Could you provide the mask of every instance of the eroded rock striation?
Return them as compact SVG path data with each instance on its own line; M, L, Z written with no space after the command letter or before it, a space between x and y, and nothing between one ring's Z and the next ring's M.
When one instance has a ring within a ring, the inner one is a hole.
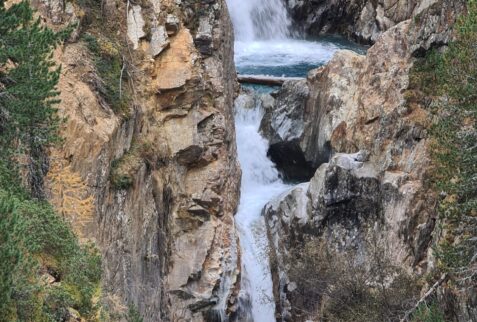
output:
M402 268L413 276L423 276L434 264L431 248L434 229L438 220L435 208L437 198L424 183L429 169L429 141L427 131L431 123L428 113L422 106L408 100L406 94L409 84L409 72L417 56L430 49L446 44L452 37L452 27L464 7L463 2L425 1L416 4L407 1L408 14L401 17L404 21L392 26L377 38L365 57L349 51L339 51L326 66L310 72L305 84L289 84L283 88L277 100L278 104L265 117L263 131L273 142L286 146L293 144L306 161L317 169L310 183L300 185L268 204L264 210L271 244L274 281L274 292L281 321L304 321L311 316L298 310L307 300L297 289L297 284L287 276L291 267L301 267L306 258L301 257L299 252L306 241L312 240L324 253L353 255L356 263L373 263L373 249L369 245L378 245L386 253L391 265ZM467 306L458 304L453 308L456 320L465 321L475 318ZM273 125L279 123L295 124L296 134L288 136L278 134ZM290 92L290 88L301 86L301 91L309 91L309 97L297 99L297 90ZM290 109L282 109L279 102L287 100L280 95L285 95L298 104L288 104ZM302 5L307 1L296 1L294 5ZM313 308L319 316L320 306ZM388 2L376 2L382 7ZM464 295L459 301L467 303ZM404 2L398 1L395 8Z
M73 38L56 55L63 68L59 85L61 103L58 110L66 120L60 132L64 139L62 146L51 151L51 168L48 179L51 201L62 215L67 218L82 240L94 240L103 254L103 296L113 313L125 313L130 305L136 306L145 321L212 321L231 314L238 285L240 262L233 216L238 203L240 171L237 161L232 107L236 85L233 58L233 33L225 1L187 1L153 0L139 3L105 1L99 11L67 3L65 12L64 5L40 7L40 11L57 24L72 22L73 17L80 23L77 32L90 34L87 42ZM120 83L119 98L129 89L128 98L116 107L103 97L109 87L101 77L99 59L89 45L97 43L104 57L120 57L120 74L112 81ZM114 37L120 34L120 49L107 40L108 32ZM94 14L101 16L103 25L95 29Z

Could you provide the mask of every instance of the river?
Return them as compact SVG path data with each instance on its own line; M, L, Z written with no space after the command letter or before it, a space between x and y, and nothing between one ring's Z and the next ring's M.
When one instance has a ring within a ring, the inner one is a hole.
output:
M235 121L237 136L238 155L242 170L241 200L238 212L235 218L239 233L242 258L241 302L243 306L240 311L249 313L241 317L241 321L270 322L275 321L275 306L273 298L273 287L268 256L268 242L262 210L269 201L292 187L281 180L279 173L267 155L269 144L259 133L260 122L264 112L258 102L255 108L247 109L237 103L235 107ZM302 39L291 31L292 24L282 0L227 0L235 31L235 60L237 71L242 74L305 77L308 71L329 61L335 52L340 49L360 50L361 49L337 37L329 37L311 40Z

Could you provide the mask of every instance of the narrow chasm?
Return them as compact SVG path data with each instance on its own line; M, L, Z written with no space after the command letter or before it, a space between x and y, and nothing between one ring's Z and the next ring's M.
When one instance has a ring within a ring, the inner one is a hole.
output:
M364 48L338 37L323 37L312 40L307 40L294 31L284 3L280 0L260 1L252 1L227 0L235 31L235 61L239 78L250 78L254 84L246 83L242 84L240 93L235 102L235 122L237 137L238 158L242 169L241 197L238 212L235 218L239 233L242 258L241 291L239 297L238 321L276 322L276 309L274 289L274 277L271 273L269 240L267 236L267 229L262 212L266 204L278 196L285 194L294 189L296 183L310 181L317 167L313 160L307 160L299 142L303 133L303 120L305 116L305 107L309 92L306 77L308 71L323 65L340 49L349 49L363 53ZM285 84L271 87L266 79ZM260 84L260 79L264 79L266 85Z

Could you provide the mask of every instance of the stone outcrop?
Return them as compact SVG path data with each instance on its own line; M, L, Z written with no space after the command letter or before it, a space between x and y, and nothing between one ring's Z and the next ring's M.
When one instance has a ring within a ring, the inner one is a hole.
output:
M391 264L401 267L417 277L425 274L435 264L430 249L433 239L432 233L438 220L435 208L437 198L425 184L429 163L429 142L427 131L432 121L423 106L407 100L406 94L409 84L409 73L415 57L430 49L447 43L452 37L452 26L463 9L463 2L432 1L415 7L412 12L419 14L394 26L380 36L364 57L349 51L339 51L327 65L309 73L305 87L310 93L304 104L289 104L293 111L281 109L279 103L266 115L264 131L270 138L276 137L272 125L284 120L300 131L292 137L304 159L318 169L309 184L299 186L267 205L264 211L275 260L273 269L276 301L281 320L296 321L307 318L293 310L293 304L301 301L299 293L293 293L297 285L287 277L287 271L293 263L287 262L287 254L306 239L315 239L331 253L355 253L362 262L371 263L371 251L367 245L373 243L390 251ZM296 92L285 88L280 92L297 102ZM466 321L469 312L459 312L457 320ZM277 142L288 145L290 141L285 135Z
M56 52L56 59L63 67L59 85L61 103L58 107L60 115L66 119L60 131L64 139L61 147L51 150L51 168L47 182L51 202L70 223L82 240L93 240L101 251L103 260L103 299L114 313L124 314L130 304L136 306L145 321L213 321L233 313L240 271L240 262L233 216L238 203L240 171L236 158L235 136L232 107L236 86L233 59L233 33L225 1L176 1L162 0L131 4L127 3L113 4L106 1L100 12L104 25L95 30L91 8L72 7L86 23L79 28L96 36L100 45L111 29L114 37L124 31L120 51L123 56L124 91L129 88L128 111L118 112L104 99L98 89L102 83L93 57L84 42L73 39ZM55 21L69 23L71 14L60 10ZM40 6L41 12L50 13L49 8ZM115 184L114 177L120 175L121 183Z
M309 90L306 79L298 81L288 81L284 83L281 89L278 93L275 103L271 108L265 108L265 114L262 120L260 129L263 135L269 140L270 144L269 155L272 160L282 172L285 178L289 180L308 181L313 174L313 162L305 158L300 144L304 134L304 127L306 116L305 106L309 95Z
M368 44L374 44L383 33L401 22L415 17L419 18L421 11L426 9L431 6L453 6L453 1L444 2L437 0L376 0L337 0L325 1L303 0L287 0L288 8L291 16L295 21L296 28L305 33L311 35L319 35L329 33L338 33L346 36L356 41Z
M272 144L271 151L276 155L287 155L291 149L296 159L315 170L323 163L328 161L333 151L347 151L354 152L361 147L367 149L371 146L381 150L384 139L375 141L372 133L384 135L386 126L391 127L390 131L396 131L390 126L408 112L402 92L408 87L408 73L415 57L430 49L448 43L452 36L451 27L456 17L463 7L462 3L432 2L426 7L422 5L415 11L421 19L407 20L380 37L378 43L371 47L365 57L350 51L339 51L326 66L312 71L308 75L306 84L302 81L291 81L279 91L275 108L268 109L261 126L262 132ZM273 129L283 125L281 131L291 124L295 133L282 135ZM294 180L301 179L290 170L285 177ZM357 135L366 137L366 142L361 143L356 140ZM382 160L383 168L389 167L389 160ZM385 118L386 124L380 123L384 115L393 115ZM345 135L349 135L345 145L343 141ZM382 155L381 151L375 151L375 155ZM283 165L282 170L287 172L287 168ZM349 128L359 124L359 128ZM378 126L383 128L378 132ZM394 114L389 114L392 109Z

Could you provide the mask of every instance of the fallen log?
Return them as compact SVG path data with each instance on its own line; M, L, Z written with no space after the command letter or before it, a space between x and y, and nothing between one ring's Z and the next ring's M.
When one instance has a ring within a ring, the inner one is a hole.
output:
M273 86L279 86L283 85L284 82L290 80L302 80L306 78L294 77L277 77L273 76L251 75L240 75L239 73L238 78L238 82L241 83L256 84L260 85Z

